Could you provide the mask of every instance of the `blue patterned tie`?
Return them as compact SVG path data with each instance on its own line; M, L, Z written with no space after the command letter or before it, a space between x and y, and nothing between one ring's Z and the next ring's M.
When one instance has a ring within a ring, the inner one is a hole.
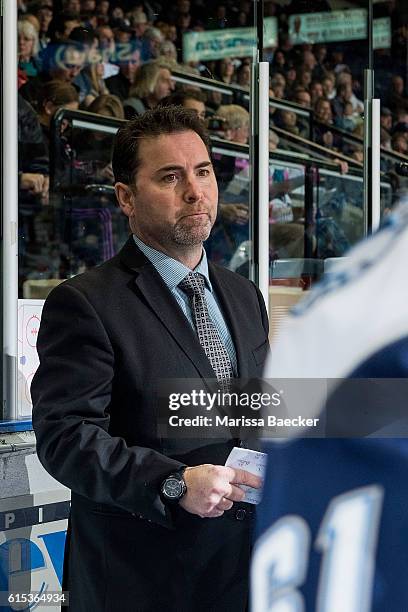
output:
M221 383L223 390L228 390L230 381L233 375L233 372L230 358L224 344L216 327L210 317L204 289L205 283L204 277L198 273L191 272L179 283L179 287L188 295L191 305L198 337L200 343L214 371L219 382Z

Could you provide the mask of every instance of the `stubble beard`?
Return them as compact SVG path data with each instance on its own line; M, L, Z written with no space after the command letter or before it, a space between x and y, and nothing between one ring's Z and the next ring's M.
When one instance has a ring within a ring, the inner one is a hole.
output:
M174 226L172 234L172 239L174 243L180 246L199 246L209 237L212 227L209 217L205 220L200 219L196 220L193 219L188 222L184 219L182 219Z

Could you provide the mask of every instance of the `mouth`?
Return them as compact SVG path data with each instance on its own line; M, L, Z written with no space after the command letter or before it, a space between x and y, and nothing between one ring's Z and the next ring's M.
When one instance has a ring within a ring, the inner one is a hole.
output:
M209 217L209 214L206 212L195 212L197 213L192 213L187 215L183 215L185 216L181 218L188 218L192 217L193 218L200 218Z

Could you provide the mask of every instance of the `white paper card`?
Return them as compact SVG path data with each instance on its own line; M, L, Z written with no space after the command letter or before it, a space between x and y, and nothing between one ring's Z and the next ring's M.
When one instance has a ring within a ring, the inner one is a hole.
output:
M239 447L234 447L227 459L225 465L229 467L245 470L264 479L266 470L267 460L267 454L261 452ZM247 493L243 501L249 503L256 504L260 503L262 495L262 489L257 489L244 485L238 485Z

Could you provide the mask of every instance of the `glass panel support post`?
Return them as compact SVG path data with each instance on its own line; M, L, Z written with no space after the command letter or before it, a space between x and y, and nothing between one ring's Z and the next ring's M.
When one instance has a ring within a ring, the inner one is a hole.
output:
M268 308L269 297L269 63L261 61L253 64L253 71L252 122L252 165L253 171L252 208L254 247L255 280L264 298L265 303Z
M3 371L2 390L2 411L0 418L7 419L17 419L17 374L18 344L17 336L18 326L17 322L18 300L18 144L17 115L18 117L16 60L17 54L17 4L13 2L4 2L2 6L3 10L2 30L3 54L2 60L3 66L2 81L3 107L2 126L3 130L2 151L2 302Z

